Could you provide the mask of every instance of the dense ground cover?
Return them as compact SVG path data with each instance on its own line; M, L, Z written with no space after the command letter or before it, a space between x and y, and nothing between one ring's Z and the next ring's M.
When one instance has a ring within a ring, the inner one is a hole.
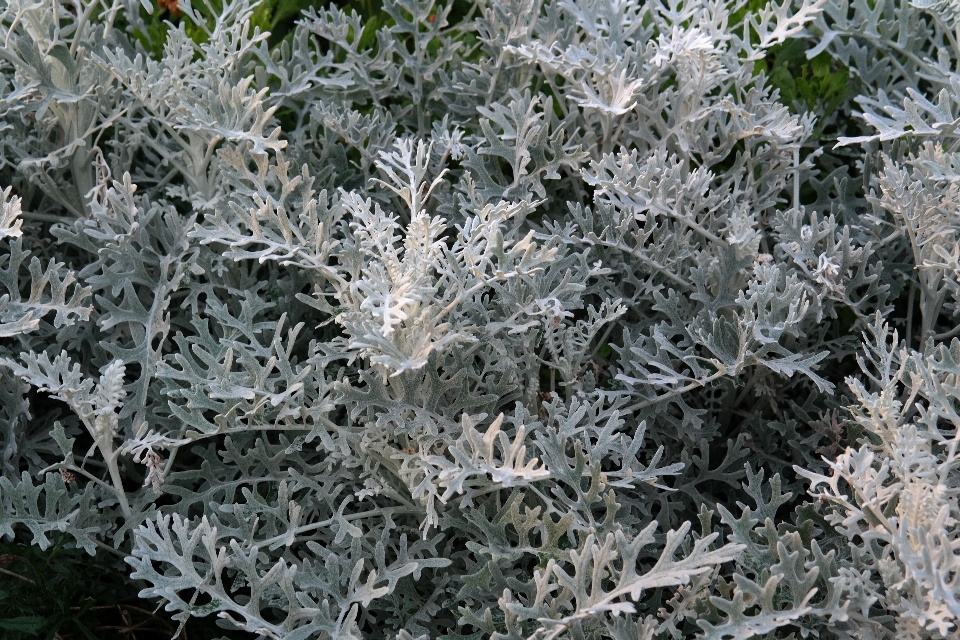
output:
M950 2L629 0L368 1L324 8L294 1L0 0L0 631L19 637L354 638L951 638L960 632L960 539L957 456L960 421L960 158L957 154L960 14Z

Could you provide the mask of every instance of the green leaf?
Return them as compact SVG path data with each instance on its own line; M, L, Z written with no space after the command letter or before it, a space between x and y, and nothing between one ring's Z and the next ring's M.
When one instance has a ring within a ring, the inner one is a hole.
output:
M18 631L32 635L36 635L44 626L46 619L40 616L22 616L13 618L4 618L0 619L0 629L4 629L12 631Z

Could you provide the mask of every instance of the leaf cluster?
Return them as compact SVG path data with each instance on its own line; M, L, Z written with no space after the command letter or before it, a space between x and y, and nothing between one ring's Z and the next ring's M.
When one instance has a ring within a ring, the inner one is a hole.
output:
M449 4L420 0L363 3L361 10L246 0L6 0L0 4L0 535L13 553L2 574L32 587L0 593L10 604L0 627L21 634L136 632L150 620L165 634L271 638L510 639L951 638L960 628L957 447L960 442L960 216L958 212L957 17L952 4L869 1L482 0ZM90 626L101 606L121 616L117 625ZM164 622L132 605L132 594L163 609ZM88 563L98 571L85 583L68 579Z

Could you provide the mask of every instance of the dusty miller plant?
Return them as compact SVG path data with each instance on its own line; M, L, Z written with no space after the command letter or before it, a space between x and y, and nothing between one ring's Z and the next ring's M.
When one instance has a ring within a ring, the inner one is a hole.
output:
M0 536L45 548L65 538L100 562L124 561L131 587L181 621L215 615L225 632L264 638L712 638L951 638L960 632L960 512L957 501L960 412L960 254L957 6L948 2L788 0L760 7L744 1L481 0L460 20L431 0L387 0L384 24L370 25L336 7L306 11L292 34L277 44L251 25L252 0L202 5L185 0L163 43L145 42L150 0L1 0L0 22ZM784 103L756 64L788 39L803 39L810 59L825 51L856 87L838 110L853 122L826 148L811 137L820 114Z

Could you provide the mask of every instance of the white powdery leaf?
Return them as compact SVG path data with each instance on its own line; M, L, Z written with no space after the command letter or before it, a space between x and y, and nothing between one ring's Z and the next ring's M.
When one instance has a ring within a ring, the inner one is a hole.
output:
M643 79L627 80L627 72L624 68L616 78L610 74L593 74L589 82L585 80L581 82L581 90L586 97L577 101L581 107L598 110L618 117L631 111L636 105L634 97L644 84Z
M21 213L21 198L15 195L11 197L12 187L8 187L0 193L0 239L8 237L21 237L23 232L21 231L22 221L19 217Z
M712 38L697 27L687 29L675 24L668 34L660 34L656 44L656 53L650 60L650 64L655 67L662 67L681 58L693 58L701 56L714 55L718 53Z

